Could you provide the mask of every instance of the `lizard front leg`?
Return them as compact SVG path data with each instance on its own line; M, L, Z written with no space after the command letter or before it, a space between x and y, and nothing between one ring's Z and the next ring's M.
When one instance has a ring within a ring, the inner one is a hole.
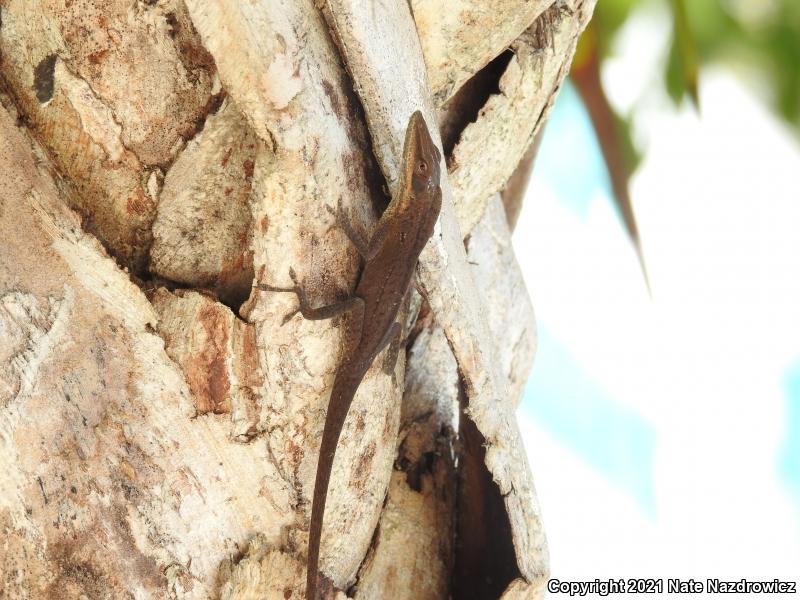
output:
M298 300L298 308L284 316L283 324L287 323L296 313L300 312L303 317L310 320L323 320L332 318L358 309L363 315L363 299L356 296L351 297L337 303L326 306L315 308L311 306L304 291L298 282L296 274L292 268L289 268L289 274L294 284L291 288L286 288L276 287L263 284L258 284L258 289L266 291L283 292L294 293Z
M388 229L389 225L388 220L382 216L378 222L368 242L363 235L353 227L351 222L344 213L339 203L335 211L327 205L328 211L336 218L336 226L343 230L348 238L358 251L362 259L367 262L373 259L387 241Z
M369 245L362 233L355 229L351 222L342 209L339 202L335 210L326 204L327 211L335 218L335 225L343 231L351 242L356 247L363 261L369 260Z
M402 331L402 327L399 322L395 322L386 333L378 349L378 354L387 347L390 347L382 366L382 370L384 374L393 376L396 363L400 348L399 344L394 343L400 339Z

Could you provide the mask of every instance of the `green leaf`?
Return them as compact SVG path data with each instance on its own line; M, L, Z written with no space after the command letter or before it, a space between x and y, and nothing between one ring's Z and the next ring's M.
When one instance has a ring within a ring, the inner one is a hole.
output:
M674 99L679 100L683 98L684 94L688 94L695 107L699 110L698 84L699 72L696 43L694 36L690 27L684 0L670 0L670 5L673 17L673 40L667 72L667 90Z

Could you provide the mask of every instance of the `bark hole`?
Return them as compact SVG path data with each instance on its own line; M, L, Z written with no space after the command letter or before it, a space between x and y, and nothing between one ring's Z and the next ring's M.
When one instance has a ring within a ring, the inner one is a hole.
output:
M459 422L461 449L459 457L457 509L458 521L456 526L455 563L453 571L453 600L497 600L511 582L520 576L512 540L511 528L501 492L485 465L485 439L471 419L462 411Z
M52 99L54 91L54 73L57 57L55 54L51 54L39 62L34 69L34 80L33 85L36 95L38 101L43 104Z
M409 488L420 494L422 490L422 479L423 475L433 473L433 465L436 458L434 452L427 452L422 455L418 461L412 464L406 459L400 460L399 469L406 473L406 482Z
M440 116L442 142L445 155L449 156L454 148L462 131L471 123L477 121L480 110L491 96L499 93L499 81L506 69L513 55L511 50L507 49L491 61L464 84L458 91L445 105Z

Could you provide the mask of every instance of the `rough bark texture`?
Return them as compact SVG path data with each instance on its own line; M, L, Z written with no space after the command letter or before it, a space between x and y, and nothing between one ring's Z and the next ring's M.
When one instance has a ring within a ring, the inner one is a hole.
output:
M214 103L215 64L200 42L181 0L153 3L110 0L67 2L63 0L5 0L2 5L2 29L0 49L3 59L3 75L24 115L43 143L69 189L63 199L84 216L86 229L98 237L123 264L137 270L144 269L151 240L161 178L188 137L192 137Z
M479 118L464 129L448 161L458 221L464 235L468 234L483 215L488 199L503 188L520 162L551 107L561 83L568 72L578 34L586 25L592 13L579 3L566 0L557 0L518 38L510 45L513 55L499 81L499 93L490 97L480 110Z
M502 0L493 2L490 9L483 0L412 0L411 5L429 75L431 89L437 102L442 103L449 99L461 86L469 78L507 48L551 3L547 0L531 0L523 2L516 0Z
M254 291L254 283L286 287L293 267L314 305L329 304L349 294L357 278L359 256L330 214L337 206L367 235L396 185L405 124L412 111L421 108L438 141L437 114L447 123L448 175L443 182L443 216L419 263L420 294L412 292L402 312L405 342L378 357L355 396L334 466L322 542L322 566L330 599L471 597L456 577L477 560L483 597L532 598L541 596L549 565L536 497L513 413L536 351L534 316L514 257L499 195L547 114L593 6L593 0L506 0L487 12L476 2L350 3L332 0L320 7L311 0L0 0L0 531L0 596L12 598L298 598L303 591L310 500L327 397L339 359L342 323L303 320L292 293ZM464 533L463 525L483 516L499 560L482 560L482 532Z
M249 203L256 155L259 148L258 139L233 103L225 103L218 112L209 116L202 131L188 144L166 174L159 196L159 202L153 228L153 245L150 251L150 271L179 285L214 290L227 304L239 304L248 297L253 280L252 257L249 251L252 221Z
M136 591L146 597L207 597L212 591L219 563L242 549L258 532L277 543L281 529L293 521L295 495L270 460L265 436L245 445L230 441L230 420L222 415L199 415L185 375L165 352L164 341L154 330L160 320L151 303L67 208L44 165L6 111L0 115L0 161L2 205L0 227L3 251L0 257L0 330L2 334L2 384L0 396L0 519L5 540L0 553L3 592L10 598L120 598Z

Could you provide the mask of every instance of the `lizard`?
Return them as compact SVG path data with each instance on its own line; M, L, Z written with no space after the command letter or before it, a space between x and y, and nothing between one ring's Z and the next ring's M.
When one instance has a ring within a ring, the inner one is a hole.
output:
M263 285L259 289L296 293L299 307L286 320L299 311L305 318L315 320L331 318L347 313L342 358L335 375L325 420L313 493L308 549L306 600L316 600L319 571L319 555L324 512L334 457L344 422L359 385L377 355L400 334L401 325L395 320L411 283L420 253L432 235L441 207L440 170L441 154L432 139L422 114L418 110L411 115L406 131L398 188L379 220L367 244L342 216L340 208L337 215L339 224L359 251L364 263L354 294L342 302L318 308L310 306L293 270L289 271L294 287L280 288Z

